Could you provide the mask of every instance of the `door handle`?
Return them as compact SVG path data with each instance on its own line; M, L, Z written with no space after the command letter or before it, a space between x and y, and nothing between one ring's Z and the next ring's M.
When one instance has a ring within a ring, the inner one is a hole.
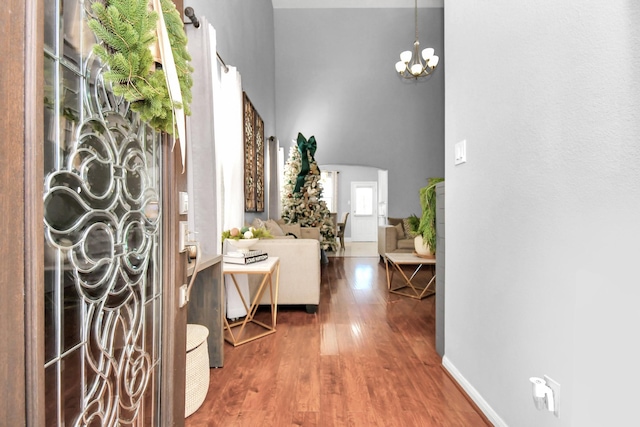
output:
M199 247L199 243L197 242L192 242L196 244L186 246L188 247L187 248L187 253L188 261L190 262L195 259L197 261L199 261L198 257L200 252Z
M188 303L190 299L190 294L196 277L198 273L198 268L200 263L201 255L200 243L197 241L190 241L185 243L185 248L187 253L187 257L189 261L195 258L193 273L190 280L188 285L184 284L180 287L179 294L179 307L181 308L185 307Z

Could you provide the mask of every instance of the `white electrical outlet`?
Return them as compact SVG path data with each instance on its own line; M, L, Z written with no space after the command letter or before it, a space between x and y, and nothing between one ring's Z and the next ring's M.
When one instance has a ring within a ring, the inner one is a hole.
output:
M186 244L188 237L188 222L186 221L180 221L179 224L179 237L178 235L179 241L179 252L184 252L186 249Z
M554 415L559 418L559 413L560 391L560 384L546 375L544 375L544 380L546 381L546 385L551 388L553 392L554 406Z

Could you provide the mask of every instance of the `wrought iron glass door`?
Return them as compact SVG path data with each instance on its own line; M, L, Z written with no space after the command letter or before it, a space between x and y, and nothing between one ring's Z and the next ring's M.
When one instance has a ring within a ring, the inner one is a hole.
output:
M90 51L96 41L87 24L91 0L45 0L44 188L45 282L45 379L46 425L127 426L158 425L160 387L162 306L161 253L161 157L160 136L138 118L121 98L114 97L102 78L104 67Z

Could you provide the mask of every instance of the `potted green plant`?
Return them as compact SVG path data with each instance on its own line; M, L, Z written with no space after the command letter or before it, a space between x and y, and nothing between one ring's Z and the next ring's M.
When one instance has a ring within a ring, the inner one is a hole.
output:
M421 188L419 192L422 211L420 219L415 215L410 216L408 221L411 234L415 236L415 248L418 255L430 257L435 256L436 244L436 198L435 191L437 183L444 181L444 178L429 178L427 186Z

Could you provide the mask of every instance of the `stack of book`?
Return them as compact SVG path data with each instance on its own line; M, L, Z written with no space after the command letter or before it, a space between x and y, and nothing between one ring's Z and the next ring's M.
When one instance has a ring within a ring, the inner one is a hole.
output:
M245 253L241 252L229 252L223 256L223 260L225 263L244 264L251 264L257 262L262 261L268 258L268 254L262 250L253 250Z

